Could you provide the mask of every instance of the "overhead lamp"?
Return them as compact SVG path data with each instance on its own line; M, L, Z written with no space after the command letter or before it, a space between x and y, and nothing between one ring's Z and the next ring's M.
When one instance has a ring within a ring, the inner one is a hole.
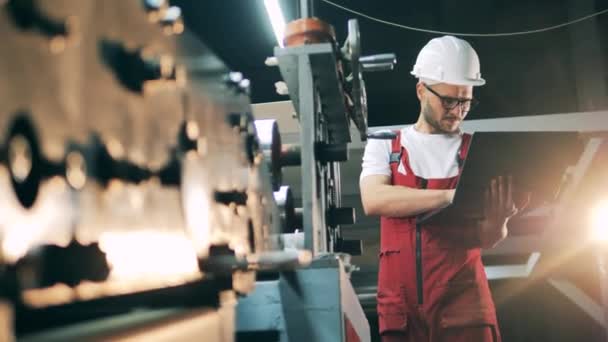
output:
M283 48L283 42L285 27L286 26L284 17L279 4L279 0L264 0L264 4L268 15L270 19L273 30L277 40L279 46Z

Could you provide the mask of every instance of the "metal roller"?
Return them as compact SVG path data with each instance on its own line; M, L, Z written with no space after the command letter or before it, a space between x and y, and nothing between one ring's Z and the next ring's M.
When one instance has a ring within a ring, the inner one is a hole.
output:
M302 162L301 159L301 146L294 144L284 144L281 149L281 165L285 167L286 166L300 166Z
M297 229L302 227L298 225L296 218L296 214L292 192L289 186L281 186L279 190L274 193L274 198L280 213L281 224L284 233L290 233Z
M282 181L282 174L281 170L282 164L282 150L281 139L278 125L276 120L268 119L263 120L255 120L254 124L255 124L257 136L264 157L268 160L272 177L272 181L273 191L278 191Z

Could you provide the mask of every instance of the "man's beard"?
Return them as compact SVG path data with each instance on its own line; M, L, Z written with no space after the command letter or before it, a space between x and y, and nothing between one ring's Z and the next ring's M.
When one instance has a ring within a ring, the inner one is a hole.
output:
M422 108L422 114L425 121L434 129L434 133L439 133L450 134L454 132L448 131L447 131L441 127L440 121L436 120L435 120L433 116L434 112L430 105L428 103L428 99L427 101Z

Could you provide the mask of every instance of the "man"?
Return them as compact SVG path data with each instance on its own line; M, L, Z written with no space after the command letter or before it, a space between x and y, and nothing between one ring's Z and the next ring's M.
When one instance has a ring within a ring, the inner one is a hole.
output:
M485 84L485 80L481 78L478 55L467 41L450 36L433 39L421 50L411 73L419 79L415 90L421 106L419 118L414 125L403 128L394 140L369 140L364 153L360 184L362 201L366 215L381 215L381 242L378 289L378 309L380 333L383 341L500 341L494 305L481 259L480 249L492 247L507 236L507 222L517 211L511 198L511 180L499 177L491 182L486 193L486 202L477 204L485 207L485 220L469 227L439 227L417 222L417 215L445 207L451 203L462 162L466 156L470 135L460 133L459 126L475 103L473 87Z

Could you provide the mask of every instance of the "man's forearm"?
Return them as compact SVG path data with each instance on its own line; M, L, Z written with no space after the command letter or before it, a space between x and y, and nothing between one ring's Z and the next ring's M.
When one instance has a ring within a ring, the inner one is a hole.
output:
M367 189L363 194L363 203L365 211L367 215L377 215L389 217L408 217L444 207L450 204L451 198L448 190L416 189L402 186L384 185L374 185L373 188Z

